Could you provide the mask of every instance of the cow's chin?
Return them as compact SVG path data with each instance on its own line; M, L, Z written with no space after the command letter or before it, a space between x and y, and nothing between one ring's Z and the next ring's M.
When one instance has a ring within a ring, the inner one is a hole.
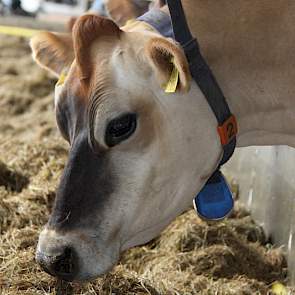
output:
M101 265L100 266L99 258L96 258L99 260L93 259L92 258L91 265L90 264L80 270L80 271L72 280L68 280L68 281L80 283L88 282L92 281L109 272L117 265L118 261L119 260L117 260L112 263Z
M173 216L169 216L163 219L158 221L157 223L153 224L146 228L138 231L134 234L128 238L128 240L123 241L123 243L121 249L123 251L127 250L133 247L143 245L160 235L161 232L174 220L177 215L181 213L182 212L178 212Z
M84 233L73 231L65 233L59 233L53 230L44 229L41 233L39 238L36 255L36 260L46 272L56 277L67 281L82 282L92 280L108 272L118 263L120 252L119 243L113 242L111 244L102 242L97 240L97 237ZM66 260L60 264L57 260L61 257L65 256L65 249L71 249L71 267L63 266L70 261ZM63 268L57 267L55 265L62 265Z
M111 265L107 268L102 268L91 270L95 272L88 272L88 270L86 268L84 271L82 270L78 273L77 274L73 279L67 280L66 281L79 283L83 283L90 282L110 272L117 263L116 261L115 263ZM96 265L100 264L98 263L100 262L96 262ZM93 260L92 263L94 262Z
M114 266L116 266L119 260L120 254L119 250L114 248L110 245L106 245L101 251L101 253L92 249L87 248L84 250L81 249L78 258L78 262L79 268L75 276L71 281L82 282L91 281L107 273L112 270Z

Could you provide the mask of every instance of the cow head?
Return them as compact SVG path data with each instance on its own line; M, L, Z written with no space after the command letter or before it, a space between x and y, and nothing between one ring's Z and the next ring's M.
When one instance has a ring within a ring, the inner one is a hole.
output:
M37 261L50 273L67 280L85 280L93 278L110 270L118 261L120 252L133 246L145 243L155 237L178 215L191 205L194 195L198 193L218 164L222 153L216 129L217 122L202 94L195 83L191 83L188 65L182 50L175 42L148 31L123 31L110 20L92 15L80 17L74 27L72 36L42 32L31 41L34 59L42 66L59 76L65 71L68 75L56 84L55 95L56 117L60 132L70 145L69 158L63 173L49 221L40 235L37 252ZM163 86L169 79L172 68L171 57L179 73L179 82L175 93L170 94L164 93Z

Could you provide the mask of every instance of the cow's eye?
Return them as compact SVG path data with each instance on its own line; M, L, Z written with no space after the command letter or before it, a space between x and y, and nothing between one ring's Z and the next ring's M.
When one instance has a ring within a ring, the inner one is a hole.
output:
M106 129L105 140L106 144L110 147L112 147L118 144L122 141L125 140L133 134L136 129L137 125L137 115L133 113L128 113L120 116L114 119L109 122Z

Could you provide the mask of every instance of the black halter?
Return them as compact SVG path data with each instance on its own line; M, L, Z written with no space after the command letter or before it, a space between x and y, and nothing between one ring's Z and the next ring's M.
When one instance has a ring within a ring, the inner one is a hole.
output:
M200 217L209 220L220 220L227 216L231 211L234 205L234 201L229 187L225 179L220 170L221 165L227 162L234 152L236 145L237 123L235 117L231 113L225 98L209 67L201 54L197 40L193 38L188 27L181 0L167 0L173 28L175 40L180 43L186 55L190 68L191 75L203 93L217 120L218 124L217 129L223 149L223 156L216 170L211 176L203 188L195 197L193 201L195 209Z
M190 71L192 76L202 92L216 117L218 124L217 129L223 149L223 156L218 166L199 193L193 198L193 203L198 215L207 220L219 220L227 216L231 211L234 205L232 194L226 181L219 168L229 160L235 150L236 144L237 125L235 117L231 113L229 107L223 94L210 69L201 54L197 40L193 38L187 24L186 18L182 7L181 0L167 0L171 18L165 13L160 10L156 9L150 11L137 19L146 22L152 26L165 37L171 37L180 43L186 55L190 67Z
M220 166L228 161L234 152L236 145L237 124L234 115L231 114L229 107L223 94L212 72L201 54L197 40L192 36L187 23L181 0L167 0L168 7L169 7L175 40L180 43L186 55L190 68L191 75L203 93L217 120L218 124L218 131L223 149L224 151Z

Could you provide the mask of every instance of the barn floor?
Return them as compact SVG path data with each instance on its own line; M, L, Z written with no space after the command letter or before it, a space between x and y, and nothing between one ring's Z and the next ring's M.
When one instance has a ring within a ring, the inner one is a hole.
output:
M0 35L0 198L0 294L5 295L28 294L150 294L205 294L235 295L244 294L268 294L273 281L286 282L287 273L285 260L280 251L268 244L260 227L253 223L250 216L242 209L236 210L228 220L218 223L208 224L199 220L193 211L189 211L178 218L155 240L144 246L131 249L122 256L121 263L109 274L95 281L82 286L57 282L39 269L34 260L34 253L39 231L48 218L58 180L67 156L67 145L57 132L54 119L52 90L56 81L40 69L33 63L26 39Z

